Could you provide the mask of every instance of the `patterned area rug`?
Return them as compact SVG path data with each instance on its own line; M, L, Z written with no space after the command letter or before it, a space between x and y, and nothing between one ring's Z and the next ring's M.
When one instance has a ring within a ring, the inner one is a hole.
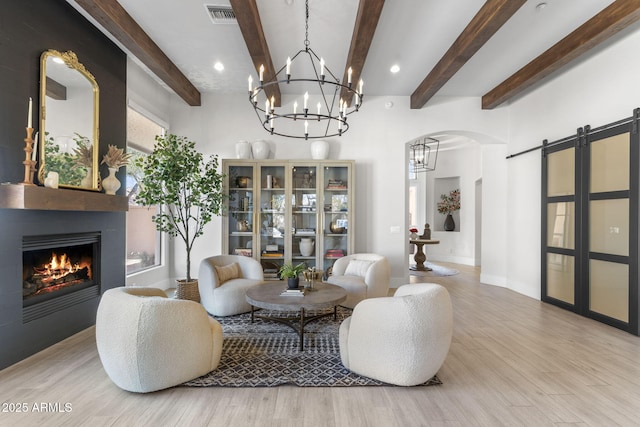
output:
M221 360L217 369L201 377L183 384L184 386L197 387L221 386L226 387L268 387L289 384L305 387L367 386L388 385L379 381L355 374L343 367L340 359L338 331L341 321L351 314L351 310L338 307L338 321L333 321L333 316L328 316L312 322L305 327L305 351L299 351L298 335L290 328L279 323L258 319L252 324L250 320L250 314L216 318L223 326L224 340ZM442 382L435 376L423 385L438 385ZM276 313L280 315L296 315L296 313ZM276 314L261 310L262 315ZM308 312L309 316L316 313Z

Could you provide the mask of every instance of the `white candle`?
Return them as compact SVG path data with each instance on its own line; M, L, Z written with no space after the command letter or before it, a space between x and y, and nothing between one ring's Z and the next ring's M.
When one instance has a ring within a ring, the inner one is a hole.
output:
M252 101L255 103L257 102L257 95L258 91L259 90L255 89L253 91Z
M321 111L321 104L319 101L317 105L318 115L320 115Z
M304 97L304 104L303 108L306 109L308 108L308 99L309 97L308 92L305 92Z
M269 112L269 102L268 98L265 102L265 113L268 114Z
M355 103L357 107L360 103L359 98L360 100L358 93L356 93L355 96Z
M351 84L352 82L352 69L353 68L349 67L348 72L348 84Z
M272 118L270 120L270 127L273 131L274 127L274 120L272 115Z
M261 82L263 81L264 67L264 65L261 65L259 71L259 78Z
M325 62L323 58L321 58L320 61L320 73L323 77L325 73Z
M308 134L308 122L309 121L305 120L305 135Z
M248 78L248 88L249 92L252 92L252 82L253 80L251 74Z
M32 128L32 99L30 96L29 100L28 109L28 117L27 128Z
M287 58L286 67L286 74L289 75L291 74L290 70L291 66L291 61L290 57Z
M297 111L297 107L298 107L297 101L295 101L293 107L293 114L295 115Z
M338 129L341 130L342 130L342 120L338 120Z
M363 81L364 80L360 79L359 84L359 92L362 96L363 92Z
M38 144L38 138L39 134L40 133L36 132L32 149L33 149L31 159L32 161L36 161L37 150Z
M271 110L274 111L274 109L275 99L273 95L271 98Z

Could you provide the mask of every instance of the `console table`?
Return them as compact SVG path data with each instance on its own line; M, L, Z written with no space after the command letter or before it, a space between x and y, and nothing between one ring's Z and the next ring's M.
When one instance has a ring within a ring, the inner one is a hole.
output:
M425 266L424 263L426 259L426 256L423 250L423 246L426 244L440 244L439 240L412 239L410 239L409 242L416 245L417 249L414 259L416 263L415 266L410 267L411 270L418 271L431 271L432 269Z

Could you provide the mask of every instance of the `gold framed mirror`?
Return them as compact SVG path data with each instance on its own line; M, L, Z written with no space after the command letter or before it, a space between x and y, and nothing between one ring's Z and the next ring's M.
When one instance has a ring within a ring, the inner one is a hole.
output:
M41 54L40 85L40 111L39 146L40 164L38 172L38 179L42 183L50 171L58 173L59 186L96 191L100 190L98 154L99 142L99 87L94 77L79 60L73 51L61 52L50 49Z

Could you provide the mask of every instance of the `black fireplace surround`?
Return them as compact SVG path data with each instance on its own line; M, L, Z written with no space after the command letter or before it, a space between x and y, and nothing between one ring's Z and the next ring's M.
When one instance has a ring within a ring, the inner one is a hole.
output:
M13 364L94 324L101 293L125 284L125 255L126 251L125 212L18 209L0 208L0 370ZM31 96L35 107L39 104L39 84L40 54L49 49L75 52L82 63L95 77L100 88L99 124L100 128L99 159L106 153L108 144L126 147L126 108L127 102L126 55L65 0L3 1L0 28L0 56L5 66L0 69L0 183L18 183L24 179L24 141L28 101ZM80 233L96 234L100 241L93 280L99 289L93 285L69 295L78 294L72 300L56 298L43 304L56 306L54 311L32 318L24 314L22 279L23 243L36 236L59 235L72 235ZM34 108L33 122L38 132L38 109ZM88 192L65 190L77 193L79 201ZM100 175L104 177L107 173L106 165L101 165ZM122 196L126 190L122 187L117 194ZM112 196L102 195L106 200ZM126 173L123 167L119 174Z

